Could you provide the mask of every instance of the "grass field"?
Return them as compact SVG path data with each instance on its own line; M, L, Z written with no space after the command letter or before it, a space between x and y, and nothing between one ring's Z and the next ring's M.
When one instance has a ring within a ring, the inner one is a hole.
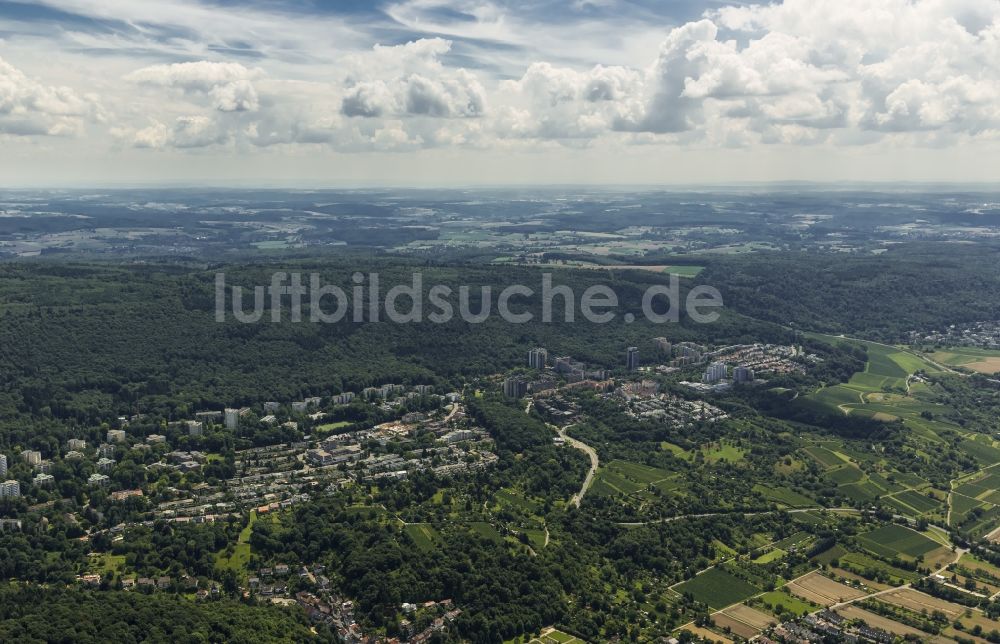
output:
M413 523L411 524L406 524L403 529L413 540L417 547L424 551L428 551L434 549L436 542L440 540L440 536L431 524L421 523Z
M779 548L775 548L753 560L753 563L760 564L766 564L786 556L787 552Z
M479 536L498 542L503 541L503 537L494 526L487 522L472 522L468 524L470 531L471 531Z
M672 587L681 594L690 593L696 601L702 602L715 609L721 609L733 604L741 602L759 593L760 589L734 576L721 567L716 567L708 570L687 581Z
M776 610L779 606L785 612L801 616L819 609L820 606L811 602L782 591L772 591L762 595L759 599L763 602L765 608L769 610Z
M900 525L890 524L864 534L858 535L857 539L864 547L877 555L891 557L902 555L913 558L926 554L940 547L938 543L911 529Z
M248 523L239 534L237 542L234 546L232 554L226 557L225 551L216 555L215 568L221 570L232 570L240 577L245 576L251 555L251 547L249 542L251 537L254 525L258 520L258 516L256 511L251 511Z
M94 554L88 558L88 570L93 573L99 574L103 576L113 572L117 574L124 568L126 561L125 555L115 555L108 553Z
M740 447L731 443L723 441L702 447L702 451L707 462L712 463L721 461L732 462L738 462L744 459L746 451Z
M352 425L352 423L348 421L339 421L337 422L327 423L315 427L315 433L320 434L327 434Z

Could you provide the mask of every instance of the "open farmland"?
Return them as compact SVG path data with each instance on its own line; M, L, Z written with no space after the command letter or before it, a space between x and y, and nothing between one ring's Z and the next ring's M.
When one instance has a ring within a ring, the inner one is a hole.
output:
M720 612L712 615L711 618L717 627L726 629L733 634L746 639L752 638L760 633L760 630L749 625L733 617L725 612Z
M881 629L902 637L911 636L922 638L927 636L927 634L917 629L881 616L853 605L850 605L837 609L837 613L848 619L858 619L863 621L871 627Z
M940 611L946 615L949 619L953 620L965 612L965 607L948 601L942 600L912 589L907 588L889 592L879 596L880 600L912 610L918 613Z
M814 572L791 582L786 586L791 593L806 600L822 606L828 606L848 600L866 596L865 592L837 582L822 575L818 572Z
M728 572L722 567L714 567L692 578L673 587L676 592L683 594L689 594L697 601L704 603L713 608L720 609L743 601L761 592L760 589L736 577Z
M909 528L894 524L890 524L858 536L858 541L866 548L878 555L889 557L900 555L913 558L926 554L940 547L940 544Z
M1000 372L1000 351L969 347L955 347L932 352L929 357L933 360L942 364L989 375Z

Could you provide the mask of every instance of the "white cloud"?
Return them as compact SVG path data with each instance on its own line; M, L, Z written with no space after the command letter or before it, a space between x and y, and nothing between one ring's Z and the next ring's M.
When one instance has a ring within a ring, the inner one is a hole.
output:
M476 75L462 68L454 69L442 64L440 57L451 50L451 41L435 38L419 40L402 45L389 47L376 45L370 53L352 57L348 62L352 70L346 81L346 90L341 103L341 112L348 117L390 117L421 116L439 118L479 117L487 110L486 92Z
M947 146L997 140L1000 129L1000 0L785 0L772 4L722 7L682 25L658 27L657 45L648 44L652 28L628 22L529 25L504 3L487 0L399 0L386 10L403 25L427 27L426 33L456 34L456 39L425 38L397 45L358 44L362 28L341 51L331 37L311 50L301 34L317 35L322 29L297 16L268 22L269 14L258 9L237 18L258 63L219 62L222 41L238 41L231 24L212 34L219 9L185 0L166 0L182 13L174 23L160 6L127 7L123 0L112 0L132 21L183 27L184 36L165 38L139 28L175 61L180 54L196 62L136 66L118 59L115 73L103 76L100 56L49 75L19 64L40 78L78 79L70 89L41 84L0 60L0 133L51 134L81 132L97 137L105 131L83 125L101 115L85 91L99 91L116 112L108 115L109 128L128 148L219 148L219 155L234 151L279 154L322 148L338 152L412 151L449 147L459 155L474 149L528 150L669 146L677 150L817 146L849 148L883 144L890 147ZM74 41L99 50L111 36L95 33ZM69 5L101 14L96 0L65 0ZM289 25L304 29L290 36L286 50L281 35ZM585 13L605 0L576 2Z
M94 97L82 95L70 88L45 85L30 78L0 57L0 133L18 136L45 135L58 136L71 135L79 132L86 118L100 119L100 110Z
M256 111L259 106L258 96L252 80L264 76L260 69L249 69L239 63L223 62L197 61L193 62L149 66L135 71L126 76L126 80L147 85L178 88L189 94L208 97L215 109L224 112Z
M170 124L155 121L148 126L134 131L118 128L113 131L117 138L134 147L158 149L170 147L177 148L201 148L224 143L230 140L232 133L226 125L205 116L195 115L178 117Z

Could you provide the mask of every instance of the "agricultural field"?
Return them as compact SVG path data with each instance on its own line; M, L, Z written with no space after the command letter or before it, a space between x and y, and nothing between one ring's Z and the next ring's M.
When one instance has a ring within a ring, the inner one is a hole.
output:
M786 588L794 595L821 606L828 606L845 601L865 596L865 592L825 577L818 572L814 572L787 584Z
M847 619L855 619L862 620L871 627L881 629L902 637L912 636L918 638L922 638L927 636L927 634L915 628L911 627L881 616L853 605L838 608L836 612Z
M922 400L919 396L923 390L911 388L910 377L919 372L940 373L940 368L916 354L877 343L851 340L852 344L864 345L869 356L864 371L855 373L847 383L823 388L807 396L800 398L801 404L846 414L855 414L886 421L902 419L906 425L930 441L940 441L933 429L935 425L948 426L922 417L920 413L940 411L940 406ZM830 342L843 342L842 338L812 334L818 339Z
M941 364L988 375L1000 372L1000 351L969 347L958 347L933 351L927 357Z
M836 453L826 448L817 446L811 446L803 449L806 453L818 462L823 468L832 468L847 463L847 459Z
M695 600L706 604L712 608L719 609L741 602L761 592L761 589L748 583L726 571L723 567L718 566L709 569L693 578L672 587L677 592L683 594L690 594Z
M886 557L900 556L911 560L942 547L939 543L909 528L894 523L857 536L859 543L874 554Z
M516 490L504 489L500 489L495 494L495 500L498 507L506 507L531 515L537 514L541 504L527 498L520 492Z
M841 555L838 559L841 568L854 573L868 579L882 579L893 585L900 585L918 580L922 575L916 572L896 567L860 552L850 552Z
M493 525L487 522L470 522L468 526L469 531L478 536L484 538L497 542L504 541L502 536Z
M931 613L935 611L942 611L951 621L965 612L965 607L912 589L907 588L889 592L879 596L879 600L892 604L920 613Z
M787 487L776 487L760 484L755 484L753 490L759 493L766 499L792 508L814 507L817 502Z
M647 488L651 485L665 492L672 491L680 487L676 479L678 474L665 470L627 461L615 460L600 468L591 488L591 493L598 495L610 495L641 496L649 494Z
M721 628L727 632L745 639L751 638L759 634L760 630L749 625L731 616L725 612L718 612L710 616L716 628Z

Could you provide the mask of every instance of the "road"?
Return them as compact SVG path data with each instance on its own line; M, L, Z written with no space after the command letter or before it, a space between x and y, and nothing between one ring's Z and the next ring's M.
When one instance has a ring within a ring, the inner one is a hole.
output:
M555 426L547 423L565 442L577 449L586 453L590 460L590 467L579 492L573 495L570 501L575 507L579 508L582 499L591 485L599 467L599 459L596 451L590 446L576 439L569 436L566 432L572 425L561 428Z

